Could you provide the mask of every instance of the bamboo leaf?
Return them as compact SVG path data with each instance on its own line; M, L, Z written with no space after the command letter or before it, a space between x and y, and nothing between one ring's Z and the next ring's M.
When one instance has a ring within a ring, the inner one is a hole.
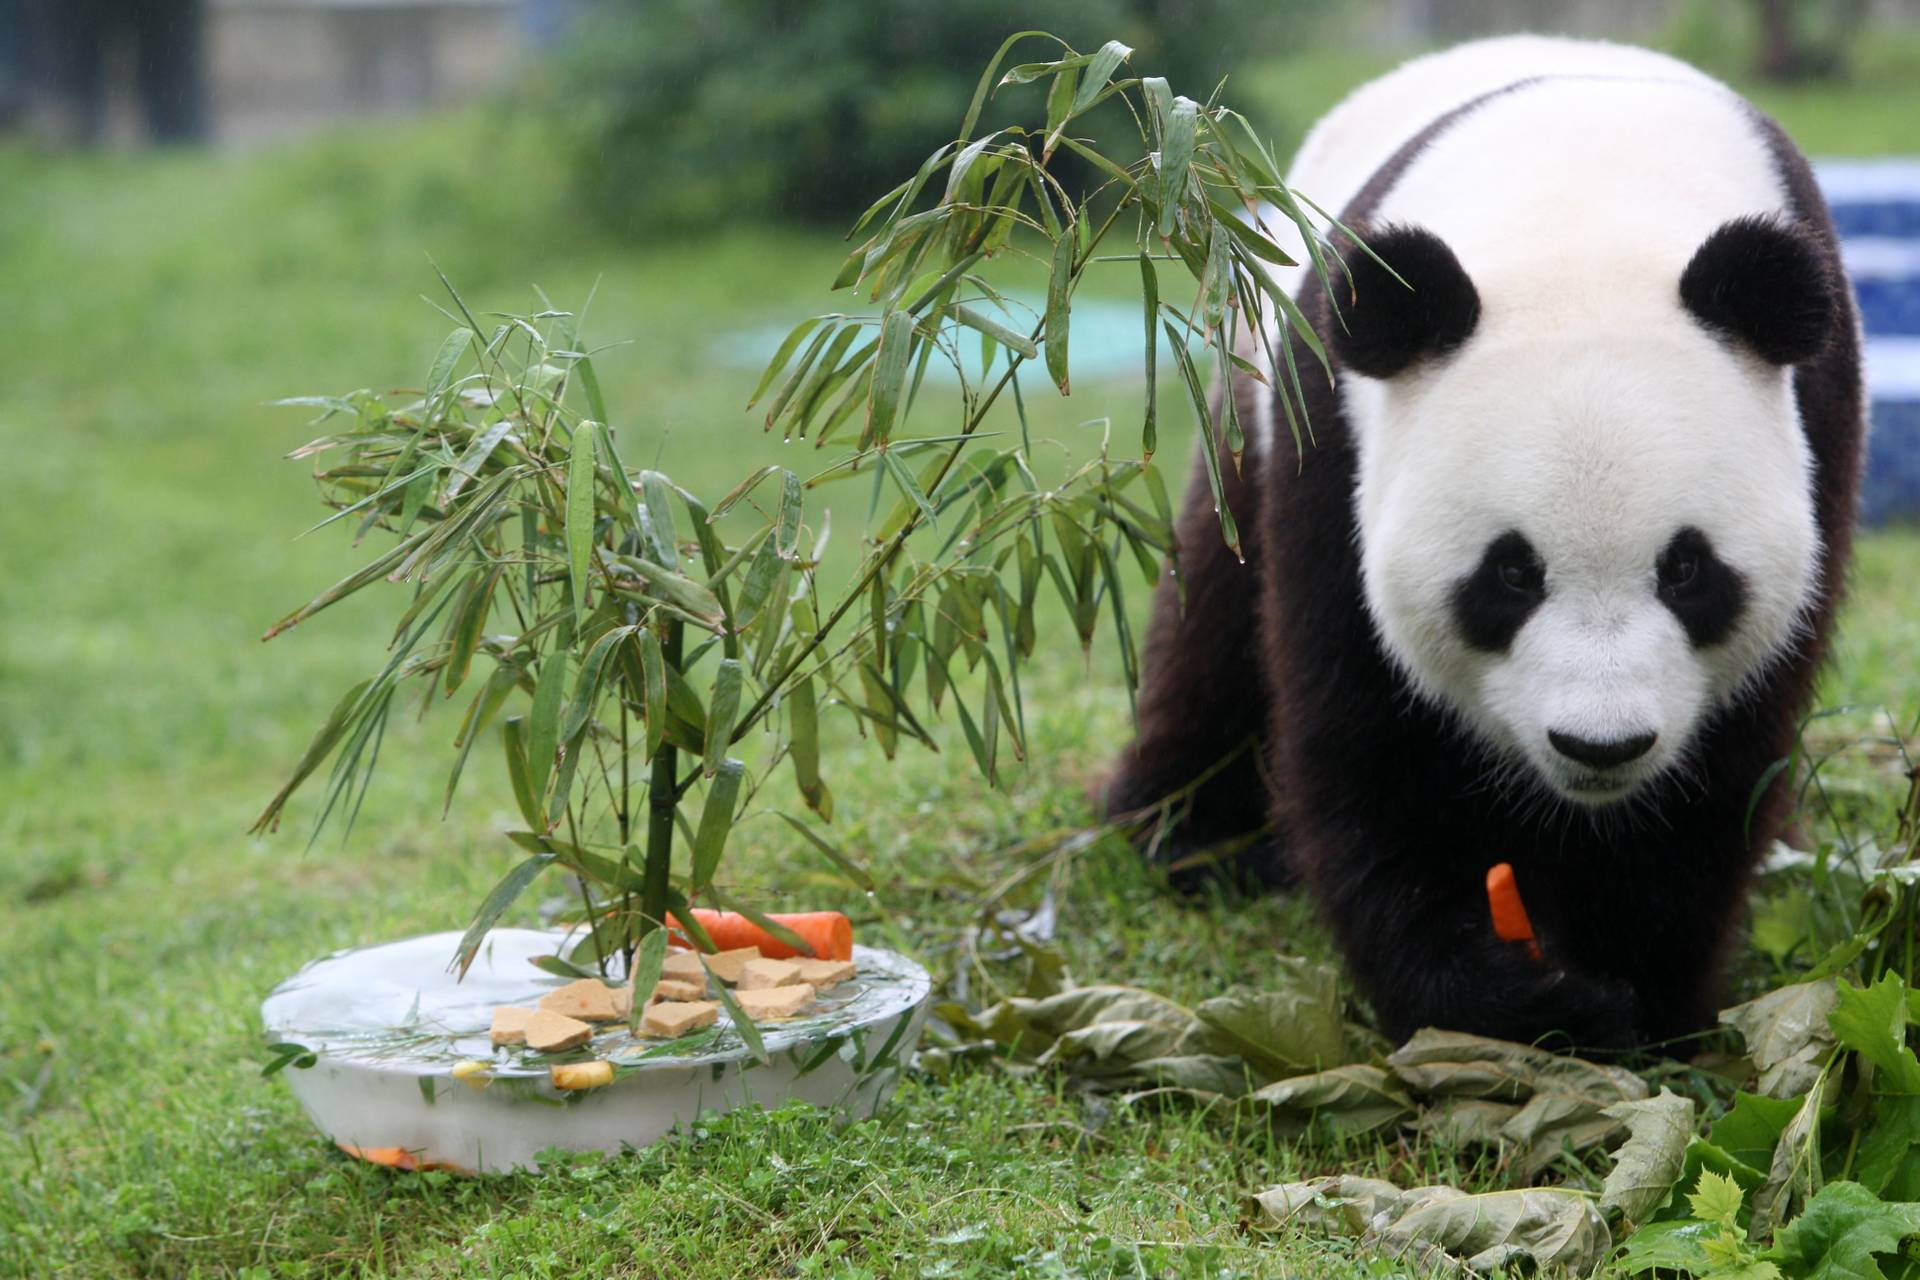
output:
M560 715L569 681L570 653L557 646L544 657L537 677L526 737L528 776L534 797L542 797L546 794L559 744ZM540 822L530 821L530 825L545 830Z
M855 886L869 893L877 892L877 885L870 874L834 845L826 840L806 824L786 813L778 815L798 832L817 850L846 875Z
M487 570L470 578L463 598L450 623L451 641L447 662L442 673L444 696L451 697L464 681L469 672L489 615L494 590L504 571L504 564L495 564Z
M641 629L637 626L623 626L610 629L596 641L582 662L572 698L561 721L558 740L563 743L571 743L579 736L592 717L609 659L616 647Z
M978 331L988 338L1001 344L1029 359L1037 358L1040 349L1027 337L970 307L958 303L948 308L947 314L960 323Z
M425 398L425 420L430 423L439 416L440 402L452 379L452 374L463 352L475 336L469 328L461 327L450 333L440 347L430 368Z
M862 440L863 447L870 443L884 444L889 438L899 412L906 372L914 341L915 318L909 311L897 310L888 314L884 320L868 407L867 427Z
M790 751L797 785L806 804L825 820L830 821L832 816L831 797L820 776L819 764L818 714L813 681L811 675L803 677L793 685L787 697L789 717Z
M1143 248L1139 257L1142 276L1145 325L1145 345L1144 364L1146 384L1145 397L1145 416L1142 435L1143 461L1152 457L1157 447L1157 348L1159 336L1156 324L1159 308L1157 271L1150 255Z
M1071 114L1076 115L1088 108L1106 85L1115 70L1130 57L1133 49L1117 41L1109 41L1092 55L1073 100Z
M726 748L731 742L741 698L743 675L741 664L733 659L723 659L717 667L708 700L704 757L706 775L711 778L722 765Z
M767 1064L770 1060L757 1027L741 1008L727 986L716 977L702 955L701 964L707 974L709 987L718 997L752 1059L762 1065ZM688 919L688 915L679 915L677 919L684 921Z
M551 853L534 854L517 865L488 893L461 939L449 968L463 979L487 934L497 920L541 872L556 860Z
M1177 217L1188 188L1191 164L1197 139L1198 104L1183 96L1174 98L1166 117L1159 158L1160 194L1159 234L1163 239L1173 237L1177 224Z
M631 992L629 1023L629 1031L636 1033L645 1011L647 996L658 983L664 962L669 935L667 928L656 925L647 932L635 949L628 982Z
M525 722L521 716L507 718L503 725L503 738L510 783L523 818L530 828L543 828L542 813L533 784L526 748Z
M691 886L695 894L709 886L720 861L728 835L734 822L734 813L744 775L744 765L740 760L728 758L722 761L712 775L693 843Z
M1074 237L1068 228L1057 238L1054 247L1044 323L1046 362L1049 375L1064 396L1070 393L1068 354L1070 297L1072 288L1074 252Z
M374 682L368 679L354 686L338 701L326 720L311 740L288 780L269 803L250 829L251 833L258 834L277 824L280 813L289 798L335 748L353 719L353 713Z
M567 489L565 534L569 553L570 582L576 625L583 622L587 610L590 569L595 538L595 512L594 493L598 423L584 420L574 431Z

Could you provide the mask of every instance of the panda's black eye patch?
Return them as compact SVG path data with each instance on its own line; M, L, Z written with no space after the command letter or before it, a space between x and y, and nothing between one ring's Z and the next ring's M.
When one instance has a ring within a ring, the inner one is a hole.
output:
M1454 585L1451 602L1455 621L1467 643L1475 649L1491 652L1504 651L1535 609L1546 599L1545 565L1529 541L1516 530L1510 530L1491 541L1475 569Z
M1719 558L1702 530L1689 525L1676 532L1656 561L1657 594L1662 603L1678 618L1694 647L1705 647L1725 641L1737 624L1745 606L1747 590L1743 575Z

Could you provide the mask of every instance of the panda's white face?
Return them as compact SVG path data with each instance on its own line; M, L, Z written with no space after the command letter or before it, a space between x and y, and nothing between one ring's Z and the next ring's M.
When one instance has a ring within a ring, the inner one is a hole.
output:
M1683 764L1701 726L1791 644L1816 585L1818 541L1810 483L1811 461L1797 418L1789 369L1767 363L1685 321L1676 310L1675 323L1647 331L1554 335L1489 324L1456 353L1385 380L1349 378L1342 387L1360 446L1358 518L1366 602L1385 647L1420 694L1454 713L1465 729L1569 801L1596 807L1617 802Z

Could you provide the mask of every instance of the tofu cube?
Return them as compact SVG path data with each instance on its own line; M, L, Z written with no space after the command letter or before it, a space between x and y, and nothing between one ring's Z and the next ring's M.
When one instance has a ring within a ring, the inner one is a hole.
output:
M593 1029L590 1024L543 1008L533 1013L524 1030L526 1045L539 1052L558 1052L585 1044L592 1037Z
M703 1000L708 992L703 974L699 980L662 979L653 989L647 1003L652 1004L663 1002L698 1002Z
M686 950L670 950L664 958L660 978L686 982L696 982L704 984L706 975L697 953Z
M680 1002L670 1001L650 1005L643 1015L640 1026L640 1033L645 1036L666 1039L676 1038L697 1029L713 1025L717 1020L719 1005L709 1001Z
M740 991L767 989L791 985L801 982L801 967L792 961L782 960L754 959L746 962L741 968L737 986Z
M538 1001L540 1009L588 1022L605 1022L617 1020L624 1015L618 1011L613 989L596 979L580 979L549 992Z
M762 958L758 948L749 947L719 952L705 957L706 966L722 981L730 985L738 984L743 967L748 963Z
M790 1018L807 1009L813 1003L814 989L803 983L795 982L784 986L741 990L736 993L736 1001L744 1012L755 1022Z
M807 958L795 961L798 966L800 980L820 991L827 990L853 978L856 974L856 966L852 960L840 961Z
M501 1006L494 1009L490 1031L490 1042L495 1046L525 1043L527 1023L534 1016L535 1010L520 1007Z

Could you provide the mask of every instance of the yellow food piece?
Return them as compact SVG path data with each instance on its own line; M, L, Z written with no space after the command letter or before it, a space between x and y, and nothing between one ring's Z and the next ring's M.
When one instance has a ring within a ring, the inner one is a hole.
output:
M540 1052L556 1052L584 1045L594 1033L590 1024L544 1009L535 1012L527 1022L525 1029L525 1041L530 1048Z
M539 1009L590 1022L614 1021L624 1016L618 1007L613 989L596 979L580 979L547 993L539 1001Z
M803 983L796 983L777 987L739 990L736 994L736 1001L747 1015L755 1021L784 1019L797 1015L813 1003L814 989Z
M742 966L737 986L740 991L774 988L796 984L802 981L800 966L792 961L782 960L755 959L748 961Z
M821 992L853 978L857 971L853 961L839 961L807 958L792 962L798 966L800 980Z
M534 1016L534 1010L512 1006L501 1006L494 1009L490 1032L490 1041L495 1046L525 1043L527 1022Z
M465 1060L455 1064L451 1070L452 1077L476 1090L482 1090L492 1081L491 1063L481 1060Z
M649 1006L643 1015L639 1031L644 1036L667 1039L676 1038L696 1029L713 1025L717 1021L718 1004L709 1001L665 1002Z
M602 1060L581 1063L557 1064L549 1067L553 1086L563 1090L581 1090L601 1087L612 1082L614 1075L613 1063Z

